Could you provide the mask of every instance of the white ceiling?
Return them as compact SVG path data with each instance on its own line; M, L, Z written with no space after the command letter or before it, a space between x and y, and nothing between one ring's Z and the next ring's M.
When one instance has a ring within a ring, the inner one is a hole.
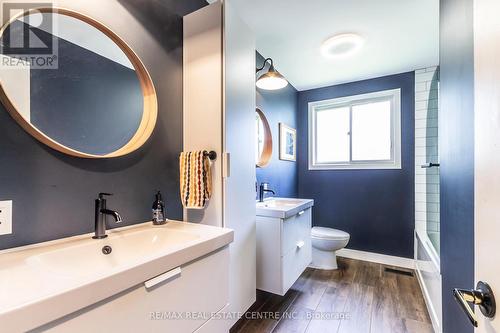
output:
M310 0L306 1L294 0L232 0L234 6L242 18L256 33L257 49L263 56L273 58L276 67L297 90L304 90L409 71L439 64L439 0ZM338 33L358 33L366 39L364 46L358 53L347 58L327 59L321 55L320 46L325 39Z

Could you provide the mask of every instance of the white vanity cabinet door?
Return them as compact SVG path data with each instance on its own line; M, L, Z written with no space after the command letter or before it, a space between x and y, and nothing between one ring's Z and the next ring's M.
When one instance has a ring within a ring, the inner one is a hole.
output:
M282 259L282 270L283 272L282 277L283 295L291 287L304 271L312 261L312 254L311 241L310 237L307 238L303 237L304 240L299 242L303 242L293 250L285 255Z
M283 226L282 267L282 289L284 294L288 290L312 261L312 251L311 236L310 236L312 224L311 223L312 218L310 207L292 217L285 219L282 225Z
M285 219L257 216L257 288L269 292L281 295L284 295L310 263L312 258L312 253L310 231L311 233L311 208L308 208L295 215Z
M139 285L92 306L81 310L37 329L33 332L56 332L67 333L110 332L131 333L144 332L187 333L194 332L210 319L209 316L218 312L227 305L229 298L229 252L227 247L181 267L181 273L174 276L150 288L146 288L144 284ZM230 327L222 328L221 332L227 332ZM172 319L167 319L169 315Z
M311 223L311 209L309 208L299 212L293 216L283 220L282 227L282 242L281 255L284 256L289 253L296 250L298 246L301 242L305 242L309 239L310 241Z

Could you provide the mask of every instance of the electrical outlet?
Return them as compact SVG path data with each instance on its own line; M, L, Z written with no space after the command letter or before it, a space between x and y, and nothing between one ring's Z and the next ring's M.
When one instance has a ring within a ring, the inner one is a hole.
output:
M0 201L0 235L3 235L12 234L12 202L11 200L9 201Z

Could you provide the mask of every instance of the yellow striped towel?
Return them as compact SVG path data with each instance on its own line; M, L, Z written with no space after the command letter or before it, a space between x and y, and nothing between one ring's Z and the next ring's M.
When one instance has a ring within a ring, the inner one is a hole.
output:
M195 151L193 152L182 152L179 159L180 171L180 190L181 202L185 208L194 209L203 209L211 196L212 192L212 184L210 164L210 160L205 151Z

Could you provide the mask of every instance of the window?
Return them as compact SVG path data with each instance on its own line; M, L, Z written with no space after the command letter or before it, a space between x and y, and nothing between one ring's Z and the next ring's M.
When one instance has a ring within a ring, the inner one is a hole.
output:
M400 89L396 89L360 95L345 97L329 100L309 103L309 169L401 169L401 134Z

